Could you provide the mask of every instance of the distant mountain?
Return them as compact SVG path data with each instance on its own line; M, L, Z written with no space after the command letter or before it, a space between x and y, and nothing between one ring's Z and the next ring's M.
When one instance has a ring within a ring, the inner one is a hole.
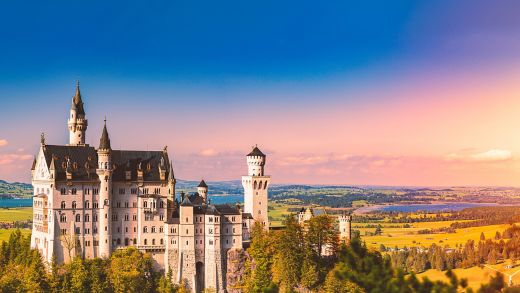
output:
M33 191L32 186L31 184L16 182L11 183L3 180L0 180L0 198L9 198L28 197L32 196Z

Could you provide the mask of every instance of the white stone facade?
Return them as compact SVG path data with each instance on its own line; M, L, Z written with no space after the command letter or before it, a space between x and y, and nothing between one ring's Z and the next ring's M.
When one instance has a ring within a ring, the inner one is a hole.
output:
M246 157L249 168L248 176L243 177L245 200L244 211L237 205L213 205L208 202L208 186L202 181L194 194L180 194L180 201L175 195L175 178L167 150L153 151L131 151L111 149L106 124L100 140L100 145L97 149L85 144L87 122L78 86L74 97L68 122L70 137L68 145L47 145L42 134L40 149L32 166L32 183L34 188L33 207L33 228L30 247L38 249L47 263L51 263L53 254L61 264L77 256L86 258L109 257L113 251L130 246L151 254L158 269L171 270L175 282L180 283L183 279L195 293L210 288L223 293L226 289L227 254L231 250L242 250L249 239L249 231L255 220L259 220L267 229L268 225L267 208L267 193L270 177L264 175L265 156L257 149ZM251 168L251 162L258 164Z

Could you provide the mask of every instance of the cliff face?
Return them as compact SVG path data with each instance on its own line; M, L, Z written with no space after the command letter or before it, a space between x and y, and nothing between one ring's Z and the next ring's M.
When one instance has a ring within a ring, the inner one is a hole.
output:
M226 274L227 292L230 293L238 293L243 292L243 276L245 272L245 264L249 256L243 249L232 249L227 252L227 270Z

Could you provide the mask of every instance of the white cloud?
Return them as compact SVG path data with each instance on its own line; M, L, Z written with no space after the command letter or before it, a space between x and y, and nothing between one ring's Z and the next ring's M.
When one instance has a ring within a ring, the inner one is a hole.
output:
M0 165L9 165L18 161L22 161L29 160L33 158L33 156L28 154L0 154Z
M9 142L5 139L0 139L0 147L3 146L7 145L8 143Z
M207 157L212 157L218 155L218 152L216 150L212 149L205 149L201 151L197 154L200 156Z
M498 149L492 149L487 151L481 152L476 152L464 151L457 153L453 153L446 155L445 159L449 161L455 161L478 162L493 162L504 161L512 159L512 152L508 150Z

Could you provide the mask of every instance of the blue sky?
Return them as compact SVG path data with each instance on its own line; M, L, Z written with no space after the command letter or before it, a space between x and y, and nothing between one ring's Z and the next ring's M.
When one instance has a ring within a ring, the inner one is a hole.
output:
M39 133L45 131L50 142L65 143L67 135L64 125L75 81L79 78L86 98L90 143L96 144L103 116L107 115L115 143L128 148L159 148L166 143L176 150L180 165L189 166L194 154L211 148L217 154L237 153L255 143L263 144L277 157L324 153L352 153L359 156L367 148L373 156L406 155L423 146L416 145L407 149L392 140L376 142L384 146L374 151L368 128L362 137L350 132L337 141L319 135L334 127L338 134L346 128L345 121L328 121L334 116L354 117L361 109L386 105L397 108L423 100L441 100L474 83L494 77L489 87L505 88L501 82L510 76L520 57L520 1L468 1L305 1L92 1L7 1L0 4L0 138L9 142L0 151L5 157L22 149L29 154L36 152ZM206 172L208 178L229 179L236 177L241 161L221 155L220 164L238 166L229 172L207 166L216 162L201 158L199 170L185 170L188 178ZM424 156L439 156L454 149L476 148L482 151L504 147L468 142L423 152ZM354 176L357 183L378 183L380 179L350 173L337 175L332 182L343 182ZM279 171L284 181L310 181L313 172L306 176ZM27 181L27 174L17 170L14 175L0 175ZM421 92L431 92L446 87L446 92L426 98ZM298 149L283 139L293 140L297 133L301 139ZM348 137L355 141L368 141L366 146L343 143ZM139 135L139 141L126 133L130 127ZM315 182L328 182L324 176ZM249 127L232 127L244 123ZM303 139L307 132L312 139Z

